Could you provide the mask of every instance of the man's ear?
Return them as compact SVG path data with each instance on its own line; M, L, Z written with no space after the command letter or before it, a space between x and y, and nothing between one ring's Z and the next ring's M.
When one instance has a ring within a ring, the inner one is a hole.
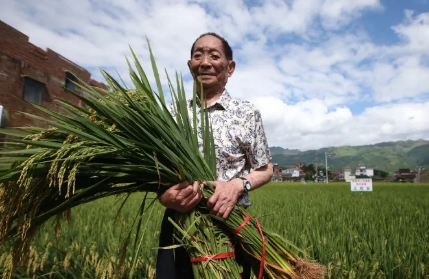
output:
M191 67L191 60L188 60L187 64L188 66L188 68L190 72L193 77L193 79L194 77L195 79L194 74Z
M231 60L229 61L228 70L228 77L231 77L235 70L236 64L237 63L233 60Z

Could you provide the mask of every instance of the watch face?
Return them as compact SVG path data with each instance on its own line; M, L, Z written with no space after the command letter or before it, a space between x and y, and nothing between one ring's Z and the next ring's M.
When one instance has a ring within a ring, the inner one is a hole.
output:
M250 182L248 181L244 181L244 187L247 188L245 189L249 191L250 189Z

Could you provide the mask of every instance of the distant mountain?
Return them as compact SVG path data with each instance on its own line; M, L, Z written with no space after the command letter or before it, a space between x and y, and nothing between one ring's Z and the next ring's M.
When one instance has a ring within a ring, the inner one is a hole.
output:
M294 165L299 162L303 162L307 164L311 163L325 166L325 152L333 153L335 154L332 158L328 158L328 165L331 170L338 168L350 167L353 171L357 166L362 165L383 170L390 172L394 172L400 168L409 168L414 169L420 166L429 167L429 140L406 140L408 141L384 142L371 145L355 146L347 146L323 148L317 150L301 151L292 149L284 149L280 147L274 147L270 148L273 156L273 162L278 164L283 167Z
M298 149L284 149L281 147L271 147L270 150L273 155L297 155L302 152Z

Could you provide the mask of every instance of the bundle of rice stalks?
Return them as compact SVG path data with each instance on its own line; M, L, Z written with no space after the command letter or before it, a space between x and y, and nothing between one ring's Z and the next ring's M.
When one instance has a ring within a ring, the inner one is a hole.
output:
M103 90L81 83L82 96L71 91L85 106L79 106L63 100L57 101L62 113L54 112L39 106L33 105L52 119L29 115L50 125L49 129L30 127L15 129L2 129L0 133L10 136L0 159L0 244L10 241L13 245L11 270L26 263L29 246L41 225L54 216L60 217L68 214L73 207L112 195L124 194L129 195L135 192L161 192L172 185L185 181L212 181L216 179L216 158L208 115L205 110L197 110L197 97L204 105L204 95L197 96L194 88L193 116L188 114L186 98L182 79L176 73L176 87L167 75L173 103L171 114L167 106L153 55L149 44L150 56L158 93L150 85L144 70L132 50L135 69L128 62L134 90L122 85L106 72L102 72L111 89ZM211 186L203 189L205 197L198 207L174 220L177 225L176 236L194 257L205 259L196 263L194 273L205 278L222 278L226 273L236 275L239 269L232 257L217 260L210 256L224 253L231 248L231 243L238 243L260 264L259 279L264 270L271 278L323 278L319 276L298 277L300 269L318 270L320 266L300 260L292 246L287 246L287 241L264 230L254 218L242 226L247 214L241 207L236 206L228 220L219 219L209 214L206 205L207 199L213 192ZM200 128L203 137L201 153L197 132ZM206 245L212 237L217 245ZM137 214L144 214L144 200L141 209ZM189 232L193 227L195 233L190 237Z
M169 219L173 224L177 231L175 236L176 242L183 246L189 254L193 268L193 273L195 278L240 278L242 269L235 260L235 248L230 234L225 230L214 224L212 219L207 215L198 210L194 210L187 214L178 214L176 220Z

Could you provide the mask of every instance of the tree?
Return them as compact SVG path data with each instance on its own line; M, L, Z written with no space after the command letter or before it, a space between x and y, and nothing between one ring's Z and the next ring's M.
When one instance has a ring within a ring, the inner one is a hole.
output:
M312 164L308 164L310 165L304 165L302 168L302 170L306 173L305 178L305 180L313 180L313 178L316 173L315 166Z
M388 172L382 170L374 169L374 176L378 176L382 178L386 178L388 176Z

